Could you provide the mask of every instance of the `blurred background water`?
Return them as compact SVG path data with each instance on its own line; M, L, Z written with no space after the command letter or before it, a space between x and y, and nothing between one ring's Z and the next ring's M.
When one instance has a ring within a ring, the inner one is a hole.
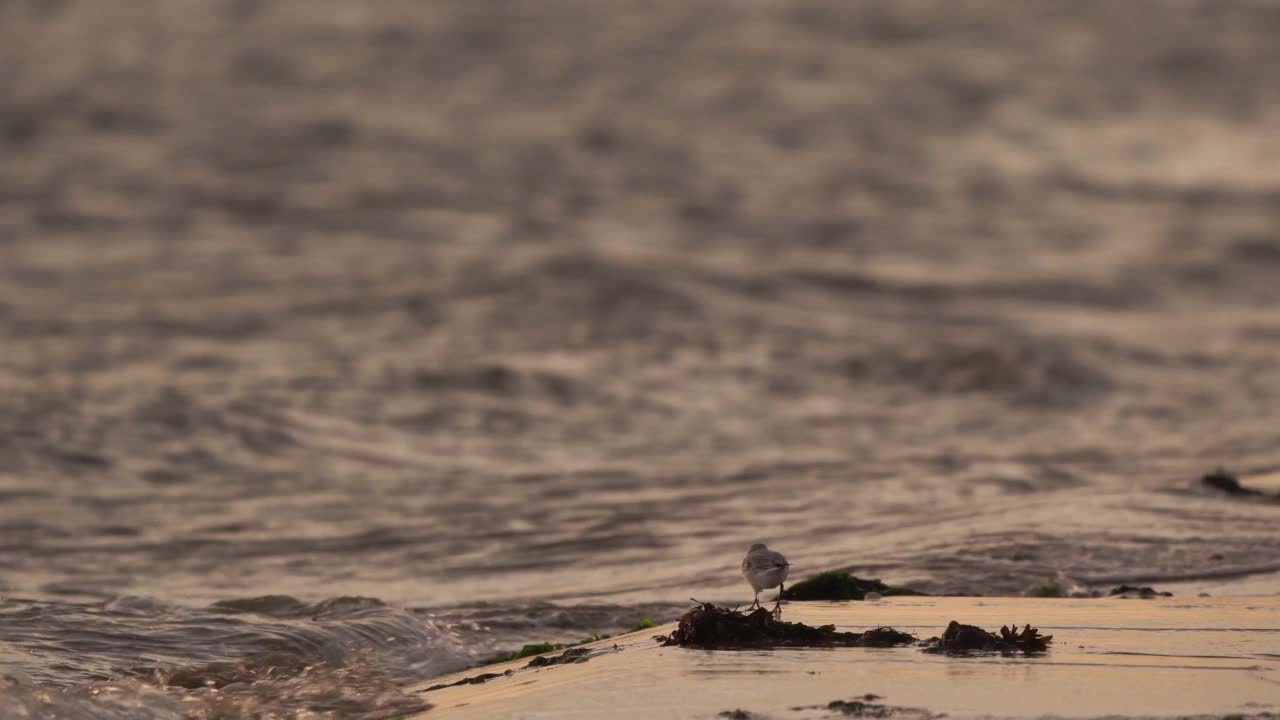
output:
M799 575L836 567L937 593L1025 594L1050 583L1071 592L1137 580L1191 592L1280 593L1280 505L1216 495L1196 480L1219 464L1273 483L1280 444L1280 5L1262 0L987 2L794 0L455 0L0 0L0 672L0 716L200 717L271 711L385 718L422 705L396 688L532 641L568 641L675 615L687 598L749 601L736 564L752 541L786 551Z

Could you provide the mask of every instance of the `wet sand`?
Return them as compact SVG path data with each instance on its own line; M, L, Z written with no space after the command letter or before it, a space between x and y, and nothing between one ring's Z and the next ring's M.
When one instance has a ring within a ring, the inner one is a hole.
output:
M422 693L437 709L421 717L480 718L712 718L727 710L741 709L766 718L827 718L839 715L825 709L829 702L876 694L881 705L920 709L954 718L1017 717L1185 716L1280 712L1280 599L1270 598L1127 600L1118 599L1064 600L992 598L904 598L862 603L793 603L785 607L785 619L857 632L886 624L924 638L939 635L950 618L991 629L1014 621L1032 623L1055 638L1051 649L1043 655L950 657L922 653L918 648L797 650L706 650L659 646L649 635L671 632L671 625L589 645L594 648L619 648L578 664L523 670L528 658L431 681L442 684L486 672L518 671L483 683Z

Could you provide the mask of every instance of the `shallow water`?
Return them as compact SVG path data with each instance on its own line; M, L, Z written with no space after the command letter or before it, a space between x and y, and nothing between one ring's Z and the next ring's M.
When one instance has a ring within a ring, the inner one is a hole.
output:
M1221 464L1276 493L1280 468L1280 141L1279 12L1274 3L890 2L542 2L535 4L388 1L355 9L335 0L91 2L0 3L0 423L0 664L23 677L8 692L79 704L97 681L144 678L113 695L165 714L205 691L147 691L171 672L241 673L236 706L339 708L316 688L349 687L346 715L402 710L396 687L533 641L570 641L673 615L687 599L748 600L736 563L752 541L786 551L798 576L834 566L939 593L1024 594L1051 583L1072 592L1139 580L1188 593L1280 594L1280 503L1227 497L1198 486L1199 475ZM270 652L289 655L278 664L208 667Z

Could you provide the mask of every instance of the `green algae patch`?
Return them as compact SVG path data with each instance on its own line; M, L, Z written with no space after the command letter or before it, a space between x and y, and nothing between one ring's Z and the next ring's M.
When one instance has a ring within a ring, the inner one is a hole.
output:
M749 614L708 603L703 603L688 612L681 618L677 627L664 641L665 645L728 649L739 648L804 647L888 647L916 643L915 636L888 628L878 628L864 633L838 632L833 624L817 627L781 621L765 608L758 608Z
M783 599L796 601L817 600L841 601L846 600L865 600L869 592L884 596L922 596L927 594L907 588L889 586L877 579L862 579L843 571L827 571L793 585L783 593Z
M524 645L521 649L497 654L479 663L476 667L480 667L528 657L566 648L572 648L612 637L610 634L594 634L574 643L555 643L547 642ZM649 617L644 617L638 625L625 632L635 632L657 627L661 624Z
M494 664L541 654L565 647L563 644L553 644L549 642L534 644L526 644L519 650L499 654L487 660L484 664Z
M1056 583L1046 583L1035 588L1028 594L1032 597L1045 598L1064 598L1068 595L1065 589L1060 585Z

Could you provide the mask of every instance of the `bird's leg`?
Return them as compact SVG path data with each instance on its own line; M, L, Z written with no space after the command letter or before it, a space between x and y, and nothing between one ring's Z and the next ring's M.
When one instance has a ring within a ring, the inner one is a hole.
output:
M757 591L751 607L753 609L760 607L759 600L759 592Z
M779 593L777 597L774 613L775 617L780 620L781 614L781 607L783 596L785 592L785 587L784 583L779 583Z

